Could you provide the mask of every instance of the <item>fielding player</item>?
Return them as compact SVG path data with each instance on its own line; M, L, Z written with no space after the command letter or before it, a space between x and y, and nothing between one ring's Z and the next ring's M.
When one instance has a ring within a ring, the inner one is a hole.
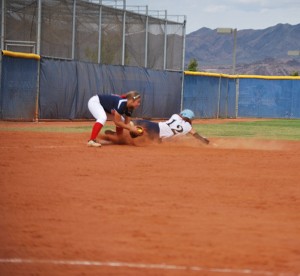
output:
M123 96L117 95L96 95L90 98L88 102L88 108L91 113L96 120L96 122L93 127L91 135L87 145L91 147L101 147L100 143L95 140L106 122L108 116L113 120L116 126L117 135L121 136L123 129L126 129L133 133L139 134L139 130L132 124L130 124L130 118L133 110L140 106L141 102L141 97L139 93L135 91L131 91Z

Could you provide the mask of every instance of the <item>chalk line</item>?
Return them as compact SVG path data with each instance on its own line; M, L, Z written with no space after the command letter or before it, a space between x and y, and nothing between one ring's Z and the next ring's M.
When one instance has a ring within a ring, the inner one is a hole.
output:
M170 270L181 270L199 272L199 271L206 272L210 272L224 274L238 274L251 275L274 276L300 276L300 274L290 273L286 273L282 272L278 273L267 271L261 271L249 269L240 269L218 268L212 268L197 266L172 265L168 264L151 264L135 263L119 262L115 261L107 262L96 261L76 260L55 260L31 259L13 258L8 259L0 259L0 264L6 263L15 264L43 264L58 265L81 266L87 266L110 267L114 267L144 269Z

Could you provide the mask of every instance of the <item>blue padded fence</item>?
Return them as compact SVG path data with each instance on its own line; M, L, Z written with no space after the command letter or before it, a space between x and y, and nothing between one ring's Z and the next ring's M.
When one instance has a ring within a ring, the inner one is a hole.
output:
M300 118L300 79L278 80L274 79L270 80L260 79L240 79L240 84L238 108L238 115L241 117L272 118Z
M222 117L226 118L230 117L234 119L236 110L235 106L236 100L236 83L235 79L223 78L216 76L211 76L185 75L184 82L183 107L192 109L195 113L196 117L203 118L217 118Z
M3 55L1 65L2 66L1 73L0 107L0 119L34 120L36 111L37 86L38 68L38 60L32 59L17 58Z
M87 108L87 103L90 97L96 94L123 94L132 90L136 90L142 94L142 105L135 111L134 116L140 117L163 118L168 117L180 110L181 98L181 93L182 73L178 72L161 71L148 69L139 67L121 66L93 64L84 62L51 60L46 58L42 58L41 63L39 114L39 119L88 119L92 117Z
M0 119L9 120L68 119L91 119L92 117L87 107L87 103L90 97L96 94L124 94L131 90L138 90L142 96L142 104L133 115L137 117L160 118L166 118L180 110L181 102L182 72L177 72L154 70L138 67L106 65L83 62L41 58L41 60L3 55L1 62Z
M192 72L185 72L184 82L183 107L193 109L197 117L204 118L235 118L239 117L266 118L300 118L300 77L248 76L234 76L219 74Z
M178 113L181 108L189 108L193 110L198 118L234 118L238 117L271 118L300 118L300 77L236 76L198 72L185 72L182 94L182 72L175 72L149 69L138 67L107 65L45 58L21 58L17 53L10 56L3 55L1 59L0 114L0 119L9 120L70 119L92 119L91 115L87 108L87 103L90 97L96 94L123 94L131 90L138 90L142 95L142 105L133 115L137 117L150 118L167 118L174 113Z

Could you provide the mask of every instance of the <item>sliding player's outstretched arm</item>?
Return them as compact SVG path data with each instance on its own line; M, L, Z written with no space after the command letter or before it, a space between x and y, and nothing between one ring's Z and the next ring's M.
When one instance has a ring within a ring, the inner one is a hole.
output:
M194 137L202 142L206 144L209 144L209 140L205 137L196 132L193 128L190 132L191 135L192 133L193 137Z

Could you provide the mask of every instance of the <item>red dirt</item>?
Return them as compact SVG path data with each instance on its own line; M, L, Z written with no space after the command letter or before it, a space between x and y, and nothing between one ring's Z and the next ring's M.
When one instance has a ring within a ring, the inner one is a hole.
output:
M0 275L199 275L282 275L287 276L300 275L300 142L229 139L211 139L215 145L206 146L187 138L177 143L144 146L108 145L101 148L87 148L86 143L89 133L76 134L0 131L0 245ZM0 122L0 128L16 126L34 127L34 123L22 123ZM64 125L88 125L93 126L89 123L64 123ZM37 123L54 126L59 123Z

